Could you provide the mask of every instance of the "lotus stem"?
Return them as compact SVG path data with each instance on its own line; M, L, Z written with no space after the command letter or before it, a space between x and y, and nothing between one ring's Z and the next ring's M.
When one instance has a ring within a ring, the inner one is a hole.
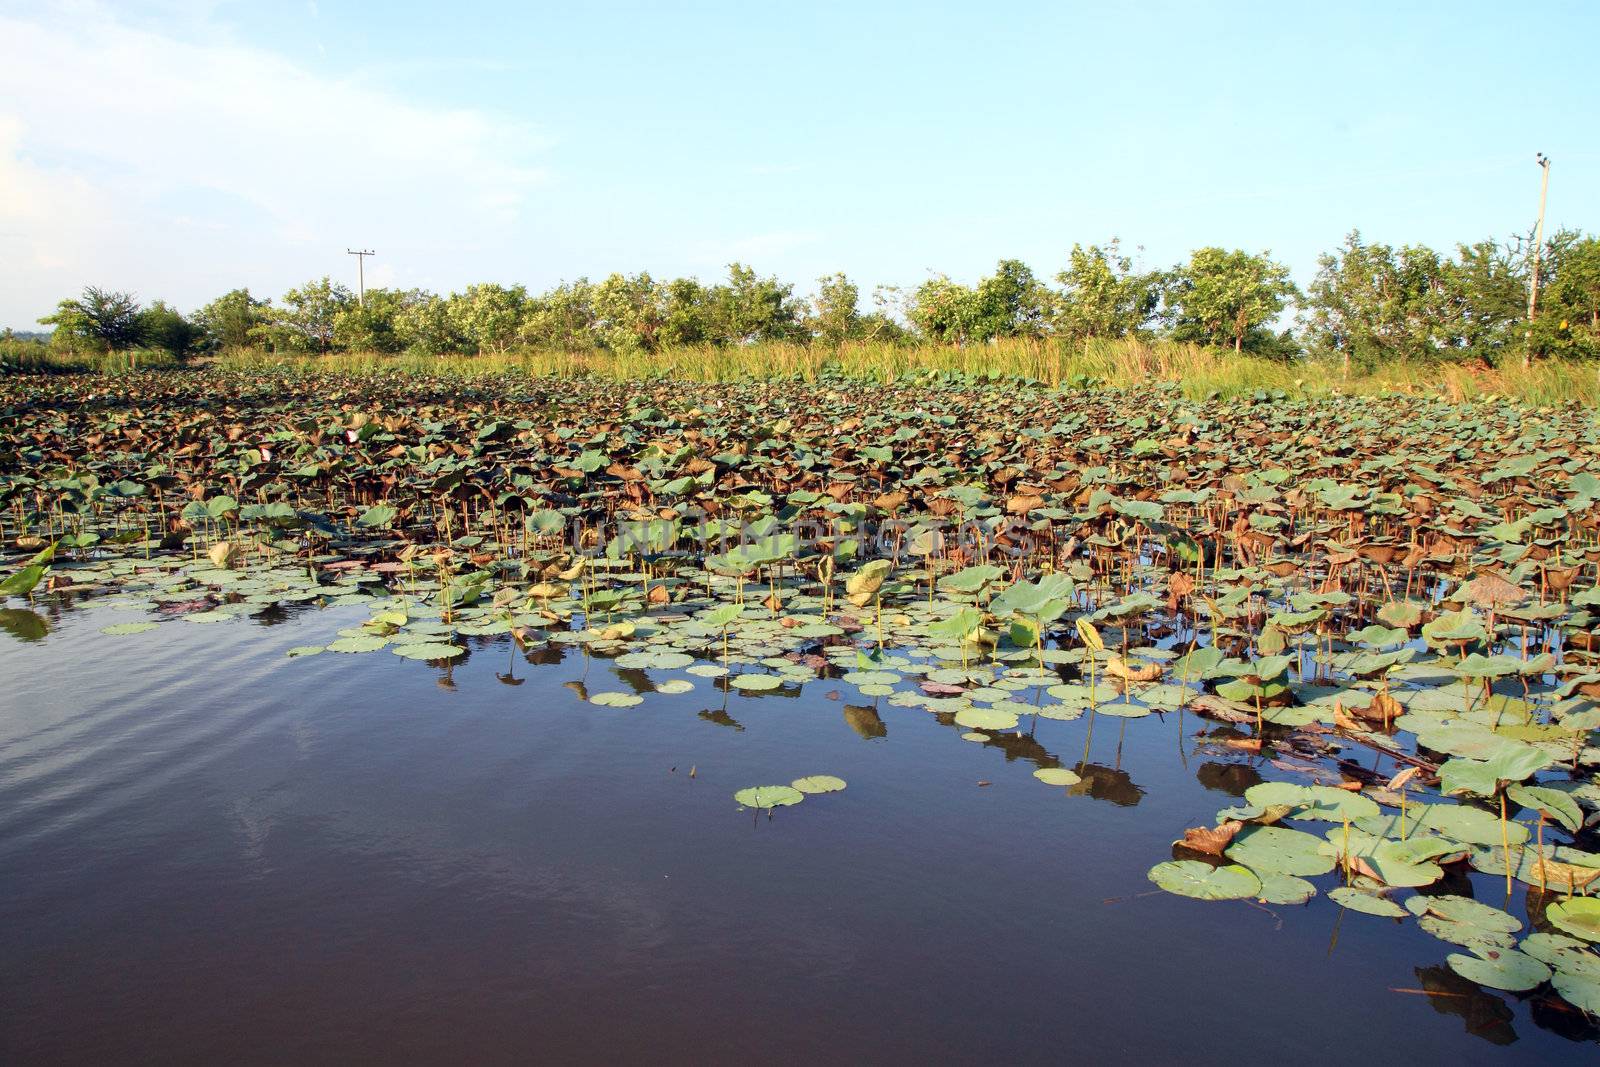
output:
M1503 790L1499 795L1502 837L1502 844L1506 873L1506 891L1509 898L1513 890L1513 878L1509 847L1506 797Z

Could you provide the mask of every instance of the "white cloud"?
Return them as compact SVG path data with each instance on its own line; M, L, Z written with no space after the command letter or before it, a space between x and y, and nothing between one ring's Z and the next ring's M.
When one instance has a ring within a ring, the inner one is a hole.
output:
M703 267L722 267L734 262L750 264L761 270L761 265L819 241L819 234L810 231L787 230L753 234L745 237L727 241L700 242L691 247L690 262Z
M481 111L430 106L356 80L331 79L276 53L233 41L206 20L207 4L189 5L188 38L132 24L103 6L76 3L25 16L0 15L0 261L0 324L24 326L85 284L110 285L191 305L241 283L272 292L316 274L339 271L347 242L409 252L410 262L502 237L543 175L529 158L545 144L529 125Z

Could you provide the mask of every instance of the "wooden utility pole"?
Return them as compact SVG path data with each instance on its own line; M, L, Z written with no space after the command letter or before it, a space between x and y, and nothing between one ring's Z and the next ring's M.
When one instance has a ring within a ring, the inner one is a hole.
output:
M358 258L358 299L360 306L364 307L364 259L369 256L374 256L376 251L368 250L347 250L347 254L353 255ZM1541 208L1541 220L1542 218L1542 206ZM1538 275L1536 270L1535 277Z
M1551 160L1540 151L1536 155L1536 161L1541 169L1541 188L1538 215L1534 243L1530 290L1527 317L1526 344L1524 366L1531 366L1531 339L1532 327L1535 317L1540 273L1546 203Z

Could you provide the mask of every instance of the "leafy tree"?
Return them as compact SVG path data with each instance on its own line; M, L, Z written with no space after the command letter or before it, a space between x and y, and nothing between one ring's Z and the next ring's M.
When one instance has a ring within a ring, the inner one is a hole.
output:
M448 314L448 302L438 295L414 289L395 313L393 323L395 341L402 351L418 354L433 355L470 350L470 345L454 326Z
M505 353L520 339L523 319L528 307L527 291L521 286L507 287L492 283L471 285L462 293L452 294L447 304L447 314L452 325L477 352Z
M60 301L54 314L38 320L42 324L55 326L55 336L72 348L81 346L107 351L118 351L133 348L142 341L139 303L132 294L86 287L81 298Z
M594 289L595 332L605 346L615 351L632 352L656 352L660 346L660 335L665 322L667 309L665 295L647 272L629 277L613 273Z
M334 320L333 346L349 351L395 353L412 347L412 340L400 323L408 308L438 300L435 295L419 290L398 290L378 288L367 290L365 304L357 303L346 304L336 312Z
M1092 245L1086 248L1075 243L1069 255L1069 266L1055 278L1064 289L1057 301L1052 324L1056 333L1077 343L1099 338L1120 338L1138 334L1153 318L1160 304L1162 277L1159 273L1135 273L1130 259L1120 254L1119 242L1114 238L1107 247Z
M547 350L581 351L593 348L597 341L597 318L594 305L595 287L583 278L571 283L563 283L551 291L528 300L520 333L525 343Z
M138 313L138 332L142 343L167 352L177 359L183 359L198 349L204 340L204 331L202 327L186 318L174 308L159 300Z
M1573 358L1600 359L1600 238L1579 236L1576 232L1562 231L1550 241L1541 270L1542 278L1539 306L1533 326L1533 344L1543 354Z
M1352 362L1366 369L1391 359L1428 359L1442 349L1434 336L1439 324L1445 265L1436 252L1423 246L1408 246L1397 252L1388 245L1364 243L1358 230L1350 232L1340 250L1318 257L1318 271L1307 293L1307 343L1315 353L1340 356L1348 368Z
M335 325L339 314L354 303L354 298L348 289L325 276L321 279L285 292L281 306L270 310L266 323L255 330L256 334L277 350L325 353L333 346Z
M714 292L693 278L678 278L664 285L665 314L661 329L661 342L663 347L689 346L709 343L714 340L716 312Z
M841 272L818 278L818 290L812 301L812 311L809 322L811 331L818 341L833 347L861 337L863 320L859 310L860 289Z
M1269 259L1267 254L1252 255L1243 251L1208 247L1195 251L1187 265L1178 270L1166 295L1175 320L1174 338L1215 345L1230 344L1236 352L1242 351L1245 340L1281 312L1298 293L1286 267Z
M955 282L943 275L937 275L924 282L912 293L907 306L907 316L921 335L934 342L965 345L973 336L978 317L978 302L975 290Z
M760 341L788 341L801 339L804 334L801 305L793 297L793 285L779 282L775 277L759 277L752 268L735 262L729 266L728 281L714 288L711 297L713 327L710 332L712 341L725 344L742 344Z
M212 301L194 313L192 320L202 331L206 347L226 349L247 347L260 336L258 331L268 323L270 299L254 299L247 288L235 289Z
M1030 269L1019 260L1009 259L998 262L996 273L981 280L977 286L974 331L974 340L985 340L1002 337L1037 336L1043 332L1048 318L1050 303L1049 293L1037 280Z
M940 342L960 344L982 342L1001 337L1036 336L1043 332L1049 308L1049 296L1027 266L1016 260L1001 260L996 273L981 280L976 287L969 288L940 275L922 284L912 295L908 315L915 326L928 338Z

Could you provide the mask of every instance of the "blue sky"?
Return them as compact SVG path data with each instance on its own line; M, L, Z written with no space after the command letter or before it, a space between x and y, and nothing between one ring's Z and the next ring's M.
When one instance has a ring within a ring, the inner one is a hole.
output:
M716 277L735 258L810 288L816 275L843 269L863 285L919 283L932 269L971 281L1011 256L1053 276L1072 244L1119 237L1149 265L1169 265L1206 243L1271 251L1307 282L1317 257L1355 226L1373 240L1444 245L1529 228L1537 203L1536 149L1554 158L1548 224L1600 230L1600 143L1593 133L1600 3L1345 3L1303 13L1280 3L1008 4L878 3L392 3L0 2L0 324L23 328L85 283L125 289L188 309L236 285L266 296L325 273L354 282L347 246L377 248L368 282L449 290L480 280L546 285L617 270Z

